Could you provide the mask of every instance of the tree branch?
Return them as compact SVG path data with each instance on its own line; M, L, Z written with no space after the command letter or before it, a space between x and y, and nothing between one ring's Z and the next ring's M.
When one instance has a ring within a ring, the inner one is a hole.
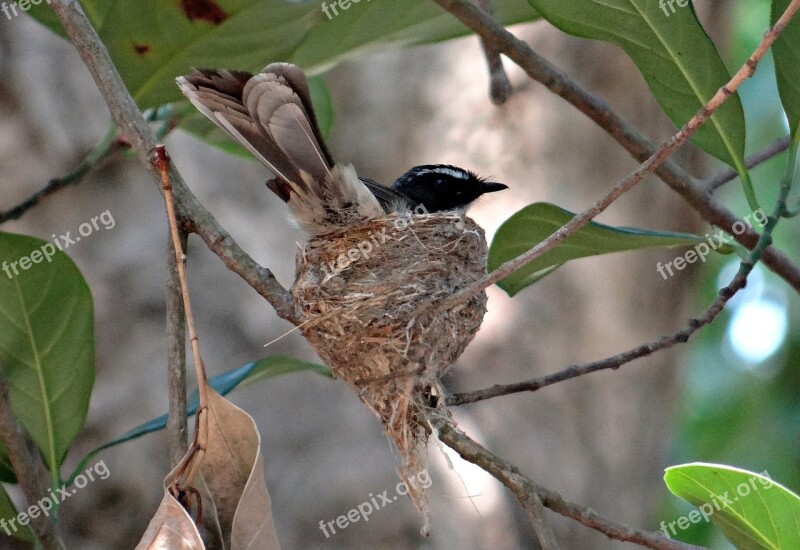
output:
M446 404L450 406L458 406L507 395L524 392L533 392L547 386L602 370L615 369L636 359L648 356L658 351L669 348L679 343L686 343L693 334L703 327L711 323L721 312L727 303L746 283L746 275L741 278L738 273L729 285L720 290L715 300L703 314L690 320L686 326L670 335L666 335L657 340L604 359L583 365L573 365L555 373L525 381L504 385L496 385L485 389L453 394L446 398Z
M798 158L798 143L790 143L788 160L786 170L780 184L779 192L773 212L767 218L767 222L757 244L741 262L739 269L729 284L718 292L717 298L701 316L690 320L686 326L673 334L665 336L654 342L642 345L628 351L600 361L581 366L572 366L553 374L531 380L509 385L496 385L491 388L447 396L446 405L456 406L520 392L531 392L552 384L601 370L618 368L626 363L680 343L684 343L701 328L711 323L716 318L733 296L745 286L749 275L767 248L772 242L772 235L777 224L788 212L787 200L794 178L795 169Z
M50 475L33 443L19 425L9 403L6 379L0 376L0 440L5 448L12 468L30 506L35 506L39 500L48 496L50 489L46 482ZM31 527L38 539L46 550L64 550L64 545L59 537L56 525L46 516L41 513L35 516L31 515Z
M170 463L171 467L176 466L185 455L188 449L188 430L186 380L186 320L174 247L170 238L168 248L168 273L166 289L167 367L169 395L168 399L169 413L166 427L169 441ZM186 250L188 236L185 231L179 230L180 250Z
M547 520L545 507L537 493L532 493L527 503L521 503L527 511L540 544L541 550L558 550L558 546L555 534Z
M476 33L487 43L519 65L533 80L539 82L582 112L604 130L639 162L643 162L654 154L656 148L633 125L611 110L606 101L589 92L532 50L529 45L510 33L479 8L464 0L432 0L455 16ZM674 190L708 222L731 233L738 242L749 249L756 245L759 235L750 228L738 235L731 229L739 219L736 215L714 199L709 192L675 162L667 159L654 172ZM800 268L775 248L768 248L763 255L763 262L797 291L800 292ZM794 1L786 11L793 13L798 7Z
M770 145L746 159L746 168L751 169L774 157L788 149L790 142L790 136L785 136L776 140ZM702 186L710 193L714 192L720 187L738 177L738 173L734 170L729 168L702 182Z
M607 193L582 212L578 214L548 237L523 254L504 263L480 280L436 304L436 311L443 311L463 302L493 284L498 282L560 244L570 235L585 225L662 164L680 147L688 141L694 134L736 91L745 81L753 75L758 64L780 34L780 32L800 6L800 0L793 1L769 32L766 33L752 54L737 72L715 94L678 132L668 139L634 171L619 182ZM467 9L478 10L475 6L460 0L434 0L441 5L457 5Z
M102 42L76 0L51 0L51 6L93 77L111 112L112 116L129 140L137 155L160 188L161 182L159 172L148 162L148 154L157 144L155 135L128 91ZM278 283L271 271L259 265L243 251L192 193L174 166L171 173L177 212L186 229L196 233L230 270L236 273L242 278L273 306L279 316L295 324L300 322L290 293Z
M466 460L477 465L495 477L513 493L526 509L535 508L537 500L554 512L577 521L604 534L609 538L641 545L653 549L670 550L702 549L700 547L672 540L660 533L643 531L619 523L600 515L592 509L568 501L554 491L544 488L521 474L513 464L495 455L468 436L447 420L441 417L431 419L439 439L450 447Z
M494 47L482 39L481 42L485 57L487 62L489 78L489 96L491 101L496 105L503 105L510 97L513 90L510 82L503 66L501 55ZM481 8L491 16L494 16L494 11L493 0L473 0L477 6Z
M0 213L0 224L10 220L16 220L47 197L62 189L80 182L86 174L108 157L126 146L116 138L117 134L117 126L113 124L98 144L91 150L83 161L73 171L62 177L52 179L40 190L18 205L6 211Z

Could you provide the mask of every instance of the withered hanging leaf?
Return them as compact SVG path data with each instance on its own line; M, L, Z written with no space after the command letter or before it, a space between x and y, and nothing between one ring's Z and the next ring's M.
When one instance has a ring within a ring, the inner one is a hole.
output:
M140 542L136 547L136 550L204 550L205 547L193 520L182 506L165 490L164 496L155 515L152 519Z
M210 388L208 409L209 429L207 449L200 470L214 501L226 546L232 550L255 548L266 550L279 550L280 546L276 536L272 515L270 496L265 483L263 458L260 451L260 435L251 416L225 399Z
M258 549L263 550L280 550L273 523L270 498L265 482L263 457L260 451L260 435L251 416L222 397L209 386L208 391L207 425L208 429L205 453L187 454L182 460L164 479L165 494L158 511L152 520L137 550L171 549L206 549L202 539L208 540L209 547L223 547L232 550ZM178 473L190 471L198 467L200 475L193 481L191 488L181 487L187 494L193 512L202 510L204 534L201 538L193 519L166 489L174 483Z

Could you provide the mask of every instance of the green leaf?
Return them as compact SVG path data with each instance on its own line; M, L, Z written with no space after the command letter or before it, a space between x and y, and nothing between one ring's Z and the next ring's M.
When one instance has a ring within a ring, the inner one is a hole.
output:
M788 119L791 133L795 140L800 139L800 88L800 18L796 15L791 20L773 45L773 53L778 87L782 103ZM790 0L773 0L772 5L771 24L774 24L790 4Z
M653 0L529 0L539 13L553 25L571 35L610 42L622 48L637 66L662 109L677 127L681 127L693 117L730 78L730 74L711 40L700 25L691 2L683 8L673 2L660 2ZM750 182L743 159L745 147L745 123L742 105L739 97L736 93L693 136L692 141L707 152L735 168L745 182ZM753 188L744 183L749 199Z
M333 125L334 117L332 102L329 91L324 81L318 77L310 77L308 81L311 98L314 111L323 138L327 140Z
M353 0L347 10L338 9L338 15L326 16L319 1L255 0L206 0L199 2L144 0L129 2L114 0L82 0L81 5L103 41L130 91L143 109L173 102L182 98L174 81L175 77L186 73L192 67L219 67L257 71L271 61L290 61L311 72L318 72L353 55L399 46L433 42L467 34L468 30L451 15L428 0ZM521 0L495 0L497 16L505 25L533 20L536 13ZM48 27L63 34L48 5L31 6L29 13ZM192 11L182 6L195 6Z
M0 257L4 260L0 274L0 366L8 382L10 403L17 418L39 448L52 474L54 484L58 479L58 469L71 443L84 424L94 379L93 303L89 289L73 261L51 243L32 237L0 232Z
M16 519L18 513L14 505L6 491L4 486L0 485L0 519L5 520L6 529L0 528L0 538L7 535L6 528L11 536L21 541L33 544L36 539L29 525L20 526Z
M556 247L523 267L497 284L511 296L536 282L570 260L590 256L623 251L651 248L684 246L707 242L705 238L689 234L651 231L640 229L608 226L591 221ZM503 223L496 233L489 250L488 269L492 271L508 260L516 258L544 240L574 217L573 213L549 203L534 203L520 210ZM717 250L726 254L732 250L728 247Z
M800 548L800 497L781 485L764 475L724 465L697 463L668 467L664 477L665 483L672 493L698 507L703 520L710 519L739 550L773 549L787 550ZM697 516L697 511L685 518L687 523Z
M290 373L306 371L314 371L324 376L332 378L331 371L327 367L313 363L298 360L284 356L275 355L264 358L210 378L209 383L222 397L235 389L261 379L270 378ZM155 432L165 428L169 416L165 414L141 424L129 430L120 436L91 451L78 465L65 483L71 486L75 477L82 472L87 464L97 453L114 446L137 439L149 433ZM187 416L195 415L199 402L198 393L196 388L187 400Z

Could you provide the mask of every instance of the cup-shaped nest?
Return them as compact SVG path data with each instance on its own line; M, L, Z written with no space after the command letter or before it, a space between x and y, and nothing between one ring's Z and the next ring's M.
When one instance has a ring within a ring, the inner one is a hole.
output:
M356 390L360 398L379 418L389 439L394 442L401 459L400 476L406 483L409 495L428 525L427 501L423 489L413 482L426 465L426 415L443 406L434 397L440 395L439 379L462 353L480 327L486 308L486 294L482 292L445 311L437 311L440 301L483 277L486 273L487 246L483 230L462 213L420 215L394 214L336 233L315 237L298 253L295 282L291 291L304 321L301 329L305 337L336 375Z

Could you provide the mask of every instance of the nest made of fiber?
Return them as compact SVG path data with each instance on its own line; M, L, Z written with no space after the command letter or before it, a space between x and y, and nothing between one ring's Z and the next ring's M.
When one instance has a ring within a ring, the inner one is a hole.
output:
M439 379L462 353L480 327L486 308L486 296L483 292L444 312L436 312L438 302L486 275L487 247L483 230L464 214L394 214L336 233L315 237L298 253L295 282L291 291L303 319L302 333L334 373L357 391L361 399L380 419L387 435L394 443L401 458L400 477L407 483L409 495L428 525L427 500L423 488L413 483L416 475L426 469L426 417L440 392Z

